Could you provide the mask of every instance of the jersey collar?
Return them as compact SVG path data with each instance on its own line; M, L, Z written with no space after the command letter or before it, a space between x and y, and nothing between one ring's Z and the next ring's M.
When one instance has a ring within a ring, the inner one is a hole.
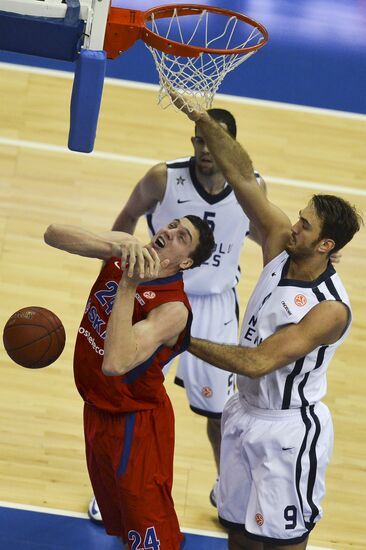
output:
M155 285L162 285L172 283L174 282L183 280L183 274L180 270L179 272L173 275L156 279L153 280L140 283L139 284L138 286L145 286L150 285L148 286Z
M189 169L190 175L193 185L197 192L207 203L211 204L215 204L219 202L228 196L232 191L231 186L227 184L225 188L218 194L213 195L207 192L199 181L196 175L195 166L195 157L191 157L189 163Z
M323 273L316 279L311 281L305 281L293 279L287 279L285 278L289 268L290 261L290 257L288 257L283 267L280 282L279 280L278 286L295 286L305 288L313 288L319 285L326 280L336 273L333 264L329 260L327 267Z

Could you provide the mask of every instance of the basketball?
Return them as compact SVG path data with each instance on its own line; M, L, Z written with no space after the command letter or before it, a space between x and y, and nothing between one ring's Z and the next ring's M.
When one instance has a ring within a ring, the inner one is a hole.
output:
M3 341L5 349L10 358L16 363L24 367L32 369L44 368L52 363L59 357L63 350L65 345L65 331L61 321L52 311L42 307L30 306L19 310L12 314L5 325L3 332Z

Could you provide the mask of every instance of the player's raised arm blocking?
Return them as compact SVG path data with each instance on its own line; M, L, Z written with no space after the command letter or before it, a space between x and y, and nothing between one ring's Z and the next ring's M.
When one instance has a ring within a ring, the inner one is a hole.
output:
M170 89L170 93L177 108L182 110L196 125L203 137L211 154L228 182L232 187L239 202L257 233L263 249L264 264L267 263L283 249L291 234L291 222L285 213L272 203L268 199L257 183L251 158L244 148L219 124L211 117L207 111L197 111L184 106L182 100L174 95L174 91Z

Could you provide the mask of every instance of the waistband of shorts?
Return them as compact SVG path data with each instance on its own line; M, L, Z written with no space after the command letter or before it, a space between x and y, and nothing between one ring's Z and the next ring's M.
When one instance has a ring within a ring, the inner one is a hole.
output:
M134 413L137 411L120 411L110 410L99 407L88 401L84 401L84 408L89 410L94 411L100 415L105 415L109 417L120 417L125 416L130 413Z
M154 410L159 409L159 407L164 406L166 402L165 398L164 400L155 404L151 404L151 406L144 406L146 407L122 411L116 410L110 410L99 407L94 404L90 401L84 400L84 407L98 412L98 413L113 416L125 416L131 414L141 413ZM169 402L170 405L170 399Z
M265 419L272 420L281 420L285 418L294 417L298 417L302 415L304 411L308 411L310 407L314 407L315 411L319 408L326 406L321 402L320 402L299 408L281 409L269 409L259 408L249 404L243 396L239 393L239 400L241 405L247 413L253 416Z

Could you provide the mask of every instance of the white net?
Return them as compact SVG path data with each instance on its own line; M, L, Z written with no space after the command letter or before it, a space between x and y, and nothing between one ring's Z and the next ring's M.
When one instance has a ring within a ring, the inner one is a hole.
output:
M177 56L166 53L146 44L153 56L159 76L160 88L158 96L158 102L164 109L172 104L171 98L165 87L164 83L168 82L170 87L174 89L175 93L184 100L184 104L193 109L198 110L207 109L211 107L214 96L226 75L251 56L255 51L231 53L213 53L203 52L197 57L189 57ZM182 44L215 50L238 50L259 44L264 38L262 32L257 28L231 15L212 13L204 9L200 14L180 16L177 10L173 10L173 15L168 19L155 18L153 14L148 26L153 33L173 41Z

